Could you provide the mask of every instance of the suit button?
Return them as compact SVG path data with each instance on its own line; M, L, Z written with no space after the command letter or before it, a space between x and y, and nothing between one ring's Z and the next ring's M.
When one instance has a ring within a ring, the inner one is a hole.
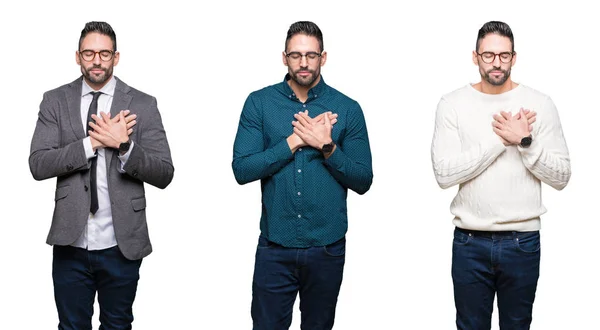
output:
M84 189L87 193L88 189L88 186L86 185L84 185Z
M69 164L66 166L67 171L69 171L73 170L73 165Z

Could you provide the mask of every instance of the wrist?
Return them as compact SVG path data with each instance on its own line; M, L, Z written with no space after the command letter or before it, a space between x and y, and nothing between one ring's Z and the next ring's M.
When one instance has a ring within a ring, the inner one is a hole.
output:
M119 154L122 155L126 154L129 150L131 146L131 141L128 137L127 140L123 142L119 143L119 144L116 149L120 150L119 151Z

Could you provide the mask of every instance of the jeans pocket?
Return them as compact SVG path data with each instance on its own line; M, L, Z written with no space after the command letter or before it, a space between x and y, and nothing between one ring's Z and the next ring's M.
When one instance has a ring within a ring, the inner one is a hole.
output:
M472 234L467 234L457 229L455 229L454 234L453 244L456 245L463 246L468 244L472 238Z
M524 253L538 253L540 250L540 235L538 230L534 232L526 232L518 233L514 239L514 242L517 250Z
M264 237L265 236L260 235L258 241L257 247L260 248L269 248L273 246L275 244Z
M343 238L335 242L325 246L323 248L324 253L329 256L334 257L341 257L345 255L345 252L346 240L344 236Z

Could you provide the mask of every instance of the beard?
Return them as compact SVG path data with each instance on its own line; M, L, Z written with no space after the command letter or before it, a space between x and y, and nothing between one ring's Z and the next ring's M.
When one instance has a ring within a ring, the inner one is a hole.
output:
M483 79L489 83L494 86L500 86L502 85L507 81L510 76L511 71L511 67L506 70L503 69L498 67L494 67L488 71L484 71L480 70L480 74L482 78ZM489 74L493 71L500 71L502 72L502 76L498 78L495 78Z
M94 65L91 67L87 68L87 69L82 66L81 71L85 78L92 83L101 85L105 83L112 75L113 71L113 67L112 66L106 67L108 68L103 67L100 65ZM102 73L98 75L97 75L90 72L94 69L100 69L104 72Z
M311 70L307 68L301 68L293 72L290 68L289 72L290 78L299 85L303 87L310 87L320 75L320 69L315 70ZM311 74L305 77L301 76L298 73L301 72L308 72Z

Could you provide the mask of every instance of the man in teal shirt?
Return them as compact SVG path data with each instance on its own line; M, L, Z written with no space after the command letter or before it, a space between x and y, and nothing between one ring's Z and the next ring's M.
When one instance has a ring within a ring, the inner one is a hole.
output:
M345 257L345 234L347 230L347 213L346 200L348 188L361 195L369 190L373 179L371 154L365 120L359 104L326 84L319 71L327 60L327 53L323 51L323 40L321 31L315 23L302 21L290 25L282 58L289 71L283 82L250 93L243 108L235 141L232 167L237 181L242 184L261 179L262 200L261 233L257 248L253 287L252 316L255 329L288 329L291 323L294 301L299 292L302 328L311 330L332 329L337 299L342 280Z

